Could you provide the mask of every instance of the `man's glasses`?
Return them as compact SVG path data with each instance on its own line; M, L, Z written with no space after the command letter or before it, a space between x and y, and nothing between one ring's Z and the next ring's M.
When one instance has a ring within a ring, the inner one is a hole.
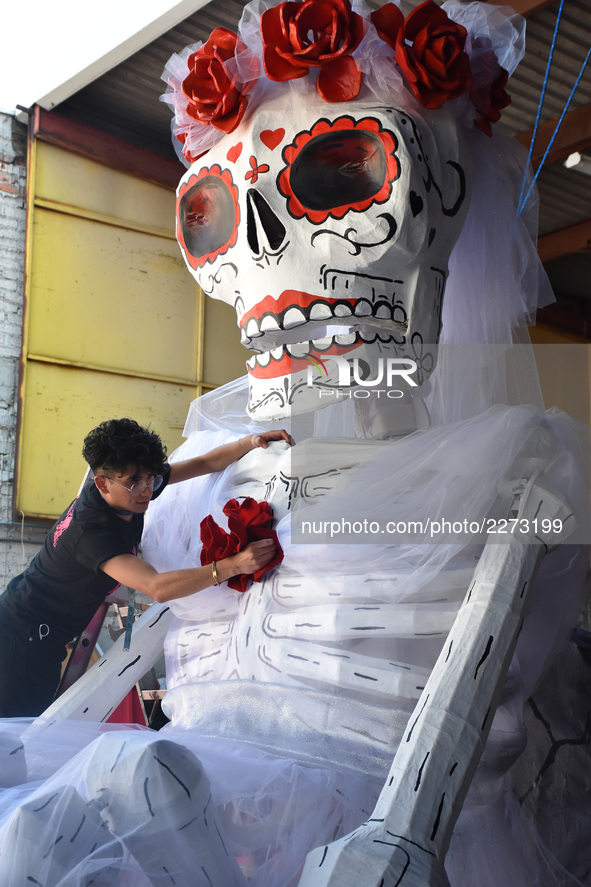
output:
M164 478L160 475L150 475L133 483L131 487L128 487L110 477L98 475L113 482L127 490L133 497L137 497L144 492L147 488L152 487L154 492L158 490L162 485Z

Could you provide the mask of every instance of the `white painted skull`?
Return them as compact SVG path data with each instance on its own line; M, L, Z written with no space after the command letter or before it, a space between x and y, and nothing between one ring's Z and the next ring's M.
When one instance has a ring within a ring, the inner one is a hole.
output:
M321 398L317 389L332 390L343 384L343 360L326 360L330 357L351 359L350 387L374 377L376 358L391 359L401 367L396 383L400 389L423 383L434 367L449 254L462 227L467 206L467 177L454 121L440 110L434 123L373 100L331 104L293 90L263 104L233 132L192 165L179 184L177 203L177 235L187 264L205 293L235 306L243 344L259 353L247 362L250 379L249 414L259 420L282 418L326 406L331 398Z

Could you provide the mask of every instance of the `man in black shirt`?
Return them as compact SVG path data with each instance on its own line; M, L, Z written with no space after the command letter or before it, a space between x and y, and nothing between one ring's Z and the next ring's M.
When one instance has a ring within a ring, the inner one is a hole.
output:
M37 716L52 702L59 683L66 644L83 631L105 597L120 584L130 586L161 602L183 597L243 573L251 574L274 558L276 548L271 539L250 544L240 553L202 567L160 573L137 556L146 511L151 500L160 494L166 485L222 470L246 453L259 446L265 448L270 440L292 440L285 430L251 435L189 460L168 465L160 437L129 418L103 422L84 439L83 455L92 471L81 492L51 529L41 549L24 572L12 580L0 598L0 717Z

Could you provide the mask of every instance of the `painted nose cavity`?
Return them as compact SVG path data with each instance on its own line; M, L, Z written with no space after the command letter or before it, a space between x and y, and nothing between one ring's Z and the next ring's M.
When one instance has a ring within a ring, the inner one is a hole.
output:
M261 193L252 187L247 193L247 238L249 246L255 256L260 256L269 247L274 253L281 248L286 236L286 229Z

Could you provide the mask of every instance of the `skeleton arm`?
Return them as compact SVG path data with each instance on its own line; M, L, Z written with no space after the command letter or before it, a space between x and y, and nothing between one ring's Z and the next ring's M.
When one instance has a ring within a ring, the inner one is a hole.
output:
M316 849L309 854L298 887L395 887L445 887L448 883L443 864L453 828L485 744L498 699L517 640L530 587L539 564L551 545L562 543L574 531L576 522L567 505L545 487L538 476L533 477L521 497L516 526L529 530L522 535L511 535L508 545L489 538L464 601L446 643L412 715L372 817L356 831L327 846Z

